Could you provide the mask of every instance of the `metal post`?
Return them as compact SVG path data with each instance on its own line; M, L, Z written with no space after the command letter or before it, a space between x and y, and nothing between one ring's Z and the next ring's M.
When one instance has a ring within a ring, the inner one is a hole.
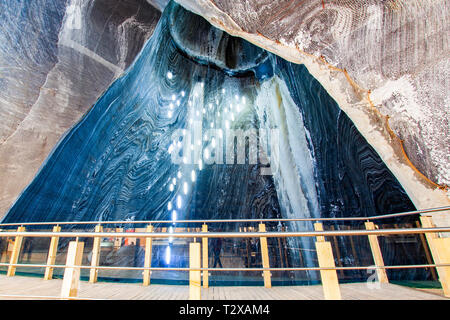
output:
M13 276L15 275L16 267L11 264L17 264L23 240L23 236L16 236L15 239L12 253L10 259L10 266L8 267L7 276ZM25 232L25 227L21 226L22 227L18 227L17 232Z
M152 252L152 238L148 237L145 240L145 254L144 267L146 268L150 268L151 266ZM143 285L146 286L150 285L150 277L151 271L147 269L143 271ZM152 225L148 225L146 229L146 232L153 232L154 228Z
M50 244L47 261L47 265L53 265L55 264L58 246L59 241L59 237L57 236L52 236L51 239ZM44 280L51 280L53 276L53 272L54 268L49 266L45 268ZM61 227L59 226L54 226L53 228L53 232L56 233L61 231Z
M101 247L100 248L101 241L101 237L95 237L93 243L92 256L91 261L91 265L92 267L99 266L100 257L100 253ZM97 282L98 270L99 269L93 268L91 269L90 270L90 274L89 283L93 283ZM95 232L103 232L103 228L100 224L95 227Z

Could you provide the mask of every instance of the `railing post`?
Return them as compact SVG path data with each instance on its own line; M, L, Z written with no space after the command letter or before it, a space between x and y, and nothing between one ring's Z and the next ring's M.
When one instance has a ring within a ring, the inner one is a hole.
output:
M261 248L262 262L263 268L270 268L269 256L268 251L267 238L265 237L260 237L260 244ZM270 270L265 270L267 271L263 271L264 282L264 286L267 288L271 288L271 274ZM259 232L266 232L266 228L265 224L260 223L262 224L259 224Z
M439 264L450 264L450 238L436 238L432 240L436 249L437 254L438 258ZM447 267L440 267L439 273L439 277L444 293L445 297L450 297L450 267L446 266Z
M379 267L384 267L384 262L379 244L377 235L368 235L370 245L374 261L376 266ZM387 270L378 268L376 269L378 280L381 283L389 283L389 281L387 275L386 271ZM375 230L375 226L373 222L366 221L365 224L366 230Z
M208 239L209 238L206 237L202 238L202 264L203 268L208 268L208 258L209 260L208 253ZM209 270L203 270L203 288L208 288L209 286ZM208 227L206 224L202 224L202 232L208 232Z
M152 252L152 238L148 236L145 240L145 250L144 267L146 268L150 268L151 266ZM143 271L143 285L146 286L150 285L150 279L151 271L147 269ZM148 225L145 231L150 233L153 232L154 228L152 225Z
M101 237L94 237L92 253L91 262L91 266L94 267L99 266L100 259L101 243ZM93 283L97 282L98 270L99 269L93 268L91 269L90 270L90 274L89 283ZM101 225L97 225L95 228L95 232L101 232L103 231L103 227Z
M121 247L122 243L122 237L117 237L119 238L115 238L114 244L114 248L116 249L119 249ZM121 233L125 230L122 228L116 228L115 232L116 231L117 233Z
M66 299L78 296L79 283L80 275L80 270L79 266L81 266L84 246L84 242L72 241L69 244L69 246L67 254L66 265L61 291L61 298Z
M16 266L13 266L13 264L17 264L23 240L23 236L16 236L15 239L12 253L10 259L10 264L8 268L7 275L8 276L15 276ZM22 227L18 227L17 232L25 232L25 227L21 226Z
M189 270L189 300L201 300L201 270ZM189 252L190 268L201 268L201 244L198 242L190 243Z
M435 264L443 264L450 263L450 255L448 251L450 244L450 238L438 238L437 233L425 233L426 238L433 258ZM445 295L446 297L450 297L450 267L436 267L437 272ZM432 220L432 216L420 216L421 223L423 228L434 228L435 226Z
M341 300L341 296L337 273L335 269L331 270L320 270L321 279L323 288L324 296L325 300ZM335 264L332 250L331 243L325 240L324 236L317 236L315 244L317 252L319 267L324 268L334 268ZM323 227L322 223L315 223L314 227L316 231L323 231Z
M52 236L51 239L50 244L47 261L47 265L54 265L56 260L57 250L59 241L59 237L57 236ZM54 268L49 266L47 266L45 270L44 279L45 280L51 280L53 277L53 272ZM61 227L59 226L54 226L53 228L53 232L56 233L61 231Z

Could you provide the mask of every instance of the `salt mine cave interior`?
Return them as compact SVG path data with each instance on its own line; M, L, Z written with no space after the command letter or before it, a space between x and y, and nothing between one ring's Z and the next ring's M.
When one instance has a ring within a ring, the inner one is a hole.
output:
M1 128L0 169L8 167L0 176L5 183L1 190L0 213L1 223L52 222L74 222L64 225L64 230L94 230L97 221L124 221L120 226L104 224L104 228L119 228L131 232L147 227L145 223L133 222L164 220L172 223L154 223L156 230L170 233L197 227L188 220L283 219L306 218L310 220L266 222L267 231L314 231L314 218L331 218L322 222L325 230L365 229L364 220L332 220L336 218L369 217L411 211L419 209L402 183L355 123L305 64L290 61L271 48L227 32L192 10L182 1L116 1L115 8L106 0L92 1L76 10L77 1L37 1L20 1L10 7L0 4L4 21L9 21L0 37L1 59L21 66L21 72L5 69L0 78L1 100L25 108L14 117L6 117ZM313 237L268 238L270 266L282 268L318 266ZM418 265L428 263L425 245L419 234L379 237L385 265ZM262 267L258 239L225 238L223 242L222 264L229 267ZM367 236L336 237L331 239L338 266L374 265ZM174 238L154 240L151 265L155 267L189 267L187 246L193 239ZM102 248L101 265L143 267L145 254L140 239L122 239L121 249ZM264 283L259 271L225 271L209 277L212 285L250 285ZM318 270L293 271L272 271L272 284L277 285L320 284ZM50 238L29 238L28 250L19 260L44 263ZM390 280L430 280L433 276L429 268L386 270ZM142 281L142 270L99 270L99 278L109 281ZM185 284L189 281L186 271L152 271L152 283ZM254 224L219 222L209 224L209 231L226 232L258 231ZM337 271L341 282L366 281L371 275L366 269ZM416 225L419 215L407 216L380 220L383 228ZM57 261L64 261L69 239L60 238ZM93 239L86 237L84 260L89 263ZM27 226L27 230L44 230L42 225ZM42 274L43 268L22 273ZM416 159L416 166L423 169L425 162ZM55 268L54 275L61 277L64 271ZM89 269L83 269L80 276L89 277ZM26 90L21 87L23 81L29 82ZM21 124L13 130L14 121ZM85 221L93 223L76 225Z

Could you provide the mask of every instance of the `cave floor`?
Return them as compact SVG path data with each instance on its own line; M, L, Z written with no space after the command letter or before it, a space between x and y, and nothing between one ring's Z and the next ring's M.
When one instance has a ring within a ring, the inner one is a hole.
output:
M91 284L86 281L80 281L78 299L149 300L187 300L189 295L189 286L167 285L152 285L145 287L137 283L119 283L99 282ZM229 287L221 286L202 289L202 300L323 300L323 293L321 285L312 286L293 286L273 287L269 289L262 287ZM368 288L367 283L348 283L340 285L342 300L440 300L445 299L441 289L427 290L415 289L393 284L382 284L377 288ZM47 281L40 278L19 276L9 277L0 274L0 300L30 299L35 300L43 299L45 300L57 298L61 290L62 280L58 279Z

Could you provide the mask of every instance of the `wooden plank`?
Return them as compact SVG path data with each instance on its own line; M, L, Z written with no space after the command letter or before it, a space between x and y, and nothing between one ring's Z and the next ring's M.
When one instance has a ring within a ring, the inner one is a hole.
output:
M148 237L145 241L145 250L144 267L146 268L150 268L151 266L152 252L152 238ZM150 285L150 279L151 271L149 270L144 270L143 273L143 285L146 286ZM148 225L146 229L146 232L153 232L154 228L152 225Z
M201 300L201 271L189 271L189 300ZM189 254L190 268L201 268L201 244L196 242L190 243L189 248Z
M263 268L270 268L269 255L268 251L267 238L265 237L260 237L260 244L261 248L262 262ZM271 282L271 272L269 271L263 271L264 285L265 288L270 288L272 287ZM259 224L259 232L266 232L266 229L265 224Z
M204 268L208 268L208 258L209 260L208 253L208 239L209 238L206 237L202 238L202 267ZM203 288L208 288L209 286L209 270L206 270L202 272L203 276ZM203 226L202 224L202 232L208 232L208 227L205 223Z
M438 248L437 248L435 240L439 239L437 233L424 233L435 264L444 264L441 260L441 255ZM439 280L444 290L445 297L449 295L450 290L447 286L448 281L446 279L446 270L442 267L437 267L436 270L438 274ZM434 228L435 226L432 220L432 216L421 216L420 219L421 223L424 228ZM445 251L443 254L445 255Z
M51 238L49 250L47 260L47 265L55 265L56 258L59 240L59 236L52 236ZM44 280L50 280L53 278L53 274L54 268L52 267L46 267L44 276ZM61 227L59 226L54 226L53 228L53 232L56 233L61 231Z
M426 257L428 264L434 264L430 249L425 236L424 234L419 234L420 239L425 252ZM433 267L430 267L430 271L433 279L436 281L438 281L438 277L436 271L437 270ZM420 222L418 221L415 222L417 228L421 228L422 227Z
M324 296L325 300L341 300L341 295L336 270L320 270L321 279L323 288ZM324 241L316 241L315 246L316 244L317 255L320 268L331 267L335 267L333 255L330 242Z
M340 253L338 240L336 236L333 236L333 242L336 254L336 256L338 263L339 267L343 267L341 259L341 257ZM344 270L340 269L339 272L342 277L344 276ZM335 229L333 225L331 225L329 229L334 231Z
M79 288L80 268L76 266L80 266L82 262L83 251L84 247L84 242L72 241L69 244L68 252L67 253L66 266L70 266L65 268L64 276L62 285L61 290L61 298L67 299L71 297L77 297Z
M145 287L132 283L106 283L102 282L91 284L86 281L80 281L79 298L116 299L124 300L137 299L186 299L188 295L188 290L186 286L154 285L150 287ZM202 291L204 299L216 300L223 298L237 300L260 300L268 298L274 300L299 300L306 299L318 300L323 298L321 285L313 285L311 286L292 286L274 287L270 290L260 287L221 287L214 295L210 293L219 287L211 287ZM371 290L367 288L367 283L357 283L341 284L342 297L346 299L383 300L448 300L443 296L393 284L381 284L379 289ZM58 296L63 280L59 279L48 281L39 278L19 276L11 277L0 275L0 299L7 299L2 295Z
M10 259L10 264L17 264L23 240L23 236L16 236L15 239L12 253ZM13 276L15 275L16 267L11 265L9 266L8 267L7 276ZM18 227L17 232L25 232L25 227L21 226L22 227Z
M450 238L436 238L432 240L437 254L438 258L440 264L450 264ZM450 267L440 267L439 275L439 279L441 283L444 293L445 297L450 297Z
M314 223L314 227L315 231L324 231L323 226L323 224L318 222L316 223ZM316 237L317 241L325 241L325 237L323 236L318 236Z
M95 237L93 243L92 255L91 260L91 266L95 267L99 266L100 256L100 252L101 248L100 246L101 242L101 238L99 237ZM99 269L94 268L90 270L90 274L89 283L93 283L97 282L98 270ZM95 228L95 232L101 232L103 231L103 227L101 225L97 225Z
M377 235L368 235L370 245L372 253L373 258L376 266L379 267L384 267L384 262L379 244ZM376 269L378 281L381 283L389 283L388 279L387 274L385 269ZM365 226L367 230L375 230L375 226L373 222L365 222Z

